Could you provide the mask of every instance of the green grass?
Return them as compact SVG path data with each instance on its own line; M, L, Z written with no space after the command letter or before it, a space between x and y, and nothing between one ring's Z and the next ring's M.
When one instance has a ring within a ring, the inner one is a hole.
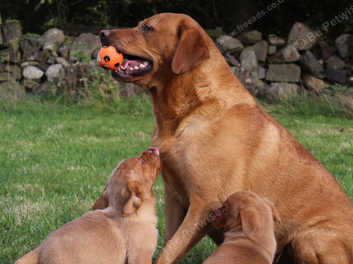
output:
M149 146L153 127L153 117L149 99L130 99L106 108L52 101L42 102L32 99L12 106L0 104L0 264L10 263L35 247L52 231L89 210L101 192L112 170L120 160L137 155ZM292 132L297 139L308 149L335 175L351 198L353 198L353 122L340 115L321 115L319 111L306 111L307 107L292 108L287 105L262 106ZM181 263L201 263L213 250L214 246L210 240L204 239ZM160 177L155 185L160 233L157 253L161 251L164 233L163 198L163 186Z

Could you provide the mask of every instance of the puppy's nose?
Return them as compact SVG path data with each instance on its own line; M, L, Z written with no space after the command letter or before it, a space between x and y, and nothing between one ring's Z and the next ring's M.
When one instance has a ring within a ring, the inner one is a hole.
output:
M159 149L154 147L152 147L150 148L146 151L157 154L157 155L161 154L159 153Z
M100 39L103 46L106 46L104 45L108 46L108 38L111 33L111 31L109 30L101 30L99 34Z

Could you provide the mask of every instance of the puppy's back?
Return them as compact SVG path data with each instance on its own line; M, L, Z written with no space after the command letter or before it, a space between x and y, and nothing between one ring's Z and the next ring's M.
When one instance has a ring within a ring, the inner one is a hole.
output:
M221 264L225 263L238 264L245 264L243 263L252 264L270 264L268 258L260 248L254 248L254 244L250 242L245 240L241 241L229 241L224 243L219 247L216 250L207 260L202 263L205 264Z
M101 210L97 210L88 213L81 217L73 221L66 224L59 229L51 233L38 248L19 259L16 264L75 264L95 264L99 263L112 264L124 264L126 256L126 243L123 236L116 223L111 219Z

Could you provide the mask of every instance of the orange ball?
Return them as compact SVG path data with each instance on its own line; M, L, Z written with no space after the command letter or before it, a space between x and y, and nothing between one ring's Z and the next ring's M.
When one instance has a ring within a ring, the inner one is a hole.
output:
M123 61L123 54L116 51L115 47L111 46L107 46L109 47L102 47L98 53L97 59L99 66L106 68L110 70L117 70L120 64L121 65Z

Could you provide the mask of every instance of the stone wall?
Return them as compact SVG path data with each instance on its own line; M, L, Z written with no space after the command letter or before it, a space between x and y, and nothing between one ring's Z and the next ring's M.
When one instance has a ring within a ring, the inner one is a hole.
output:
M353 35L348 34L344 34L337 38L333 44L330 44L326 41L320 39L322 36L305 25L299 22L294 24L286 39L280 37L273 34L266 36L256 30L244 33L235 37L230 35L221 35L216 38L216 42L228 62L231 66L234 72L254 95L265 98L271 101L298 94L299 93L308 93L319 95L323 92L326 87L340 84L347 87L347 93L353 93L349 86L353 86Z
M104 86L104 82L109 83L109 85L121 90L122 95L130 96L141 92L141 89L131 84L121 84L113 81L109 73L97 65L96 59L97 53L100 48L100 42L98 36L90 33L84 33L74 38L69 36L65 36L62 30L55 28L50 29L40 36L33 34L22 34L21 26L19 22L15 20L9 20L1 25L0 44L0 97L7 99L11 97L17 98L24 97L26 93L32 93L36 95L58 94L63 93L71 95L78 95L83 89L88 87L90 83L97 81L103 82L96 85Z
M273 101L301 93L320 95L327 86L334 84L341 84L348 87L353 85L353 36L349 34L343 34L332 44L320 39L319 35L300 22L294 24L286 39L273 35L263 36L262 32L254 31L245 32L238 36L224 35L221 30L208 31L213 38L232 69L253 95ZM0 97L5 98L10 95L16 97L23 97L27 93L40 94L51 94L60 93L77 94L80 88L97 79L95 73L107 75L99 81L111 81L110 75L103 69L97 66L96 58L100 45L98 36L90 33L84 33L76 37L65 36L61 29L53 28L47 31L42 36L31 34L22 35L21 24L15 20L9 20L1 24L0 45ZM124 95L133 95L142 91L133 85L125 85L113 82ZM347 88L349 97L352 90Z

